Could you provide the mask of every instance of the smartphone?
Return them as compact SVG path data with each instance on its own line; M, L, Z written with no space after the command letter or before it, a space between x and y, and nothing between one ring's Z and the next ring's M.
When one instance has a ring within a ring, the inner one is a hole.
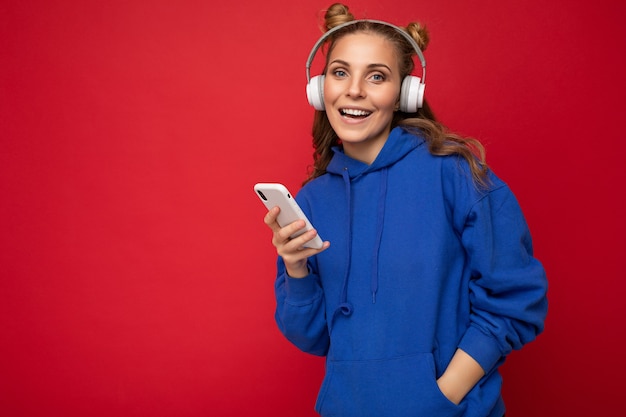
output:
M306 226L291 236L292 238L296 237L309 230L313 229L312 225L288 190L283 184L277 183L257 183L254 187L255 192L264 205L269 210L277 206L281 209L276 221L281 227L285 227L294 221L301 219L305 221ZM323 242L320 236L316 234L315 238L304 244L303 246L312 248L319 249L323 246Z

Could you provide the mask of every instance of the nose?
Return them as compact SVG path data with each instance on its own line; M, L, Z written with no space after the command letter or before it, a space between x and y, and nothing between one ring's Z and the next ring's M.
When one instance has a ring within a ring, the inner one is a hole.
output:
M365 89L363 84L364 80L359 77L352 77L348 86L347 95L354 98L361 98L365 96Z

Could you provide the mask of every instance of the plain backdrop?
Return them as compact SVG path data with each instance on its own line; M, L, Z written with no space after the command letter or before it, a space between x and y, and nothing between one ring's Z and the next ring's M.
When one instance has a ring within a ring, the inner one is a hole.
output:
M275 252L262 220L265 211L251 189L256 181L280 181L297 192L311 162L310 128L313 114L305 99L305 61L319 34L320 12L330 1L164 1L4 0L0 2L0 416L273 416L314 416L313 406L323 374L323 359L301 353L278 333L274 321ZM533 233L536 254L548 271L550 309L544 334L521 351L512 353L503 368L507 417L610 416L623 411L626 329L624 253L626 248L624 141L626 34L622 1L539 0L515 1L478 0L396 1L355 0L348 3L357 17L383 19L402 26L415 19L429 26L432 41L425 53L428 68L426 96L441 120L454 131L480 139L487 147L488 163L515 191Z

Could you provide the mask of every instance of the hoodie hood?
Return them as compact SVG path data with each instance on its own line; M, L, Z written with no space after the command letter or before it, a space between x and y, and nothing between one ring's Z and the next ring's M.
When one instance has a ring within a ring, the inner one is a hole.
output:
M425 142L423 138L407 132L400 127L396 127L392 131L376 159L370 165L354 159L346 155L341 147L333 147L334 155L327 168L328 173L342 176L345 187L345 199L347 203L346 212L351 213L353 209L352 204L352 183L359 180L363 176L378 172L378 186L372 189L372 194L377 196L377 206L375 223L376 227L375 245L371 254L370 283L370 288L372 296L372 303L375 303L378 289L378 277L379 269L378 258L384 223L387 188L388 168L404 157L413 150ZM333 322L339 313L347 317L352 314L353 306L347 299L348 285L352 259L348 259L339 303L335 310L329 326L332 332ZM347 253L352 253L352 229L353 225L351 221L346 224L347 246Z
M340 146L333 147L334 155L327 168L328 173L344 176L344 171L348 171L349 178L352 180L363 174L389 167L401 159L414 149L426 142L422 136L417 136L413 133L409 133L400 127L395 127L390 133L388 138L376 159L370 165L354 159L346 155Z

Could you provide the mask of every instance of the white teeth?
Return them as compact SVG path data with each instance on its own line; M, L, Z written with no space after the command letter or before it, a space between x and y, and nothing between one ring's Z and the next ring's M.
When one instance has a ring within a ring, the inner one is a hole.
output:
M362 110L354 109L343 109L340 111L344 114L352 116L367 116L371 113L370 112Z

